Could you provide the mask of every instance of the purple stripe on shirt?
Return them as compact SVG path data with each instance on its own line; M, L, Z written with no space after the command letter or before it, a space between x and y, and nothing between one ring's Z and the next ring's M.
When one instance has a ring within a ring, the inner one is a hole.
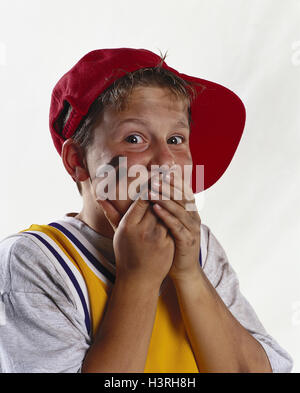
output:
M59 224L55 222L51 223L47 225L54 227L62 232L77 246L87 259L92 263L94 267L113 283L115 282L115 276L107 269L101 264L99 260L95 258L93 254L91 254L87 248L69 231L66 228Z
M84 310L85 318L85 322L88 333L90 334L91 330L91 323L88 309L83 293L79 284L78 283L76 278L69 267L63 259L55 249L43 238L37 234L35 233L27 232L27 231L24 233L32 235L39 239L49 250L55 257L63 268L69 277L73 284L78 294L82 304Z

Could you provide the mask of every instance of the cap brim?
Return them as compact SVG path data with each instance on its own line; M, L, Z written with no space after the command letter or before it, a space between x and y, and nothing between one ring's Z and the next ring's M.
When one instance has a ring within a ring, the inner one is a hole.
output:
M179 74L181 78L187 81L192 82L197 92L197 96L191 105L191 111L192 119L190 141L190 148L193 160L193 172L192 181L194 194L209 188L222 176L228 167L232 159L240 141L244 129L246 118L246 113L244 105L238 96L230 90L219 84L202 79L193 77L183 74ZM204 181L196 177L196 165L203 165L204 173Z

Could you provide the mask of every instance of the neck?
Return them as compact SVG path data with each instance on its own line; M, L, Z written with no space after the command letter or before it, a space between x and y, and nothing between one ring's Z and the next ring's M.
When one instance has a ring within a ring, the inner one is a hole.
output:
M114 235L114 231L112 227L107 219L104 214L103 211L99 205L95 206L94 205L90 206L89 204L84 204L83 208L79 214L75 217L83 222L95 231L103 236L113 239Z

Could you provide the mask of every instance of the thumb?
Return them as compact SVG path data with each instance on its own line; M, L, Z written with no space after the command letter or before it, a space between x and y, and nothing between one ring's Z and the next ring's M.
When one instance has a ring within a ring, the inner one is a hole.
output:
M122 217L118 210L107 200L105 200L97 199L98 202L102 208L105 215L105 216L114 230L115 232L117 228Z

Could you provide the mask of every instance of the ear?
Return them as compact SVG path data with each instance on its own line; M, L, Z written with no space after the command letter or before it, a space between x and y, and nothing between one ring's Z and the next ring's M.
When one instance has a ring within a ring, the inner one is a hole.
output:
M63 162L64 166L69 174L70 174L74 181L84 181L89 178L89 173L85 165L85 161L84 159L82 150L78 144L71 138L68 138L64 143L62 147L61 157Z

